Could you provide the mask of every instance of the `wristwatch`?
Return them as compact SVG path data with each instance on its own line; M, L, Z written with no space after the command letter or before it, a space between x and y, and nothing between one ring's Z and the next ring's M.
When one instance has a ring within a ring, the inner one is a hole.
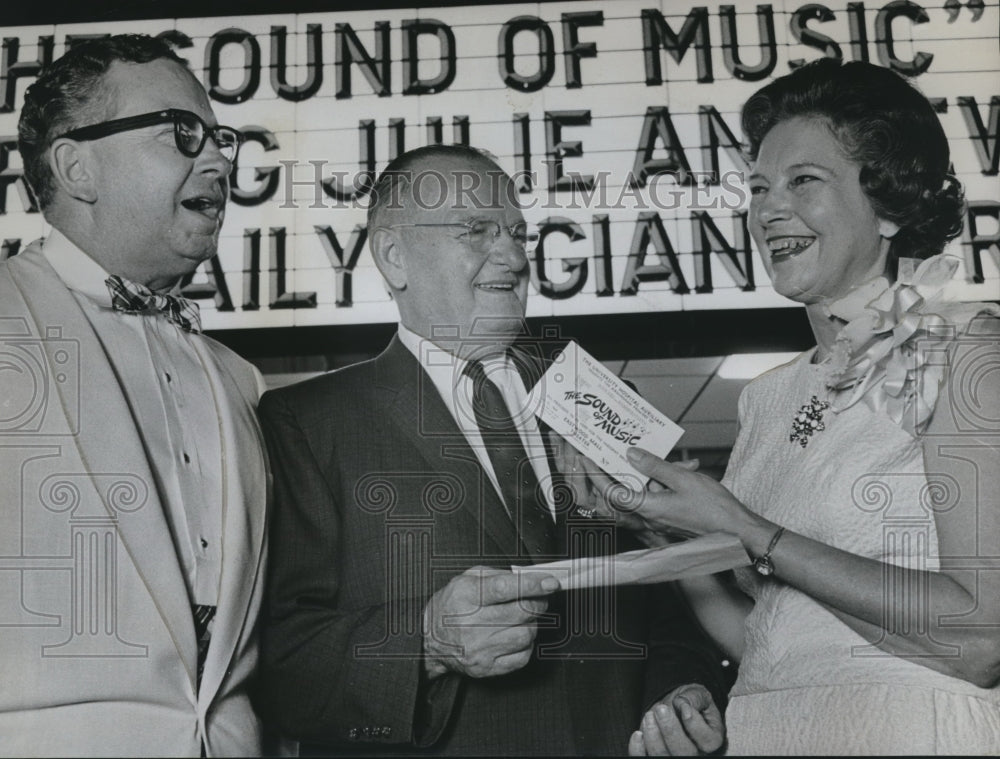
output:
M772 537L766 550L762 555L753 560L753 565L757 572L764 576L769 576L773 574L775 569L771 559L771 555L780 538L785 531L785 527L779 527Z

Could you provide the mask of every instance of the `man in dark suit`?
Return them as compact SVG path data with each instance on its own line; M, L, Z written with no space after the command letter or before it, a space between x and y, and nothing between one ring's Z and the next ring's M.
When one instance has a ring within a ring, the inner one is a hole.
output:
M542 368L531 350L509 348L523 328L529 273L527 251L530 241L512 180L492 160L472 148L435 145L406 153L389 165L374 188L368 227L372 253L400 311L400 331L380 357L264 396L260 409L276 475L271 569L262 645L265 712L307 751L538 755L623 754L644 710L661 700L660 727L668 751L715 750L722 742L721 720L710 691L720 700L725 687L717 656L677 603L669 586L560 592L558 581L546 574L515 575L509 567L565 556L621 550L612 524L570 513L530 407L530 391Z

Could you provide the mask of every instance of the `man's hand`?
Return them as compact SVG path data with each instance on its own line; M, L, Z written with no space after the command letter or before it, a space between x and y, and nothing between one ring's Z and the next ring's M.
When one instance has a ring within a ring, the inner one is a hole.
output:
M427 675L433 679L449 670L477 678L498 676L515 671L526 665L530 659L536 631L536 619L547 607L546 596L559 589L559 581L550 575L532 572L519 576L509 571L483 567L474 567L455 577L429 600L424 612L424 660Z
M716 752L722 747L725 739L725 728L722 717L709 692L703 685L689 684L676 689L646 713L638 730L633 733L629 741L628 752L630 756L662 756L693 755Z

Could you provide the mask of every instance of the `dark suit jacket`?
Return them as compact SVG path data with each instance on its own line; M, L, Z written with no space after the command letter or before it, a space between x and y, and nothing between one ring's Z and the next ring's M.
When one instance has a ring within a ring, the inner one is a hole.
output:
M262 643L262 690L266 714L285 733L322 752L411 751L450 754L623 754L645 706L681 683L704 682L721 699L725 686L718 656L692 622L670 586L556 593L538 636L533 660L520 671L499 677L475 679L449 673L429 683L423 675L421 619L426 600L454 576L475 565L503 567L531 561L490 482L431 381L397 337L380 357L266 395L259 406L275 472L275 510L272 521L270 574ZM623 550L610 524L559 515L560 545L575 554Z

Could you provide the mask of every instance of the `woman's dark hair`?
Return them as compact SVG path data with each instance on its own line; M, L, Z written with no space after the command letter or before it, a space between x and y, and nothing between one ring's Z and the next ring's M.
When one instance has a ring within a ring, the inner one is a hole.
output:
M776 124L795 116L814 116L826 119L844 151L861 166L860 182L877 215L900 226L890 245L890 266L894 269L899 257L926 258L941 252L947 242L962 232L964 205L961 185L950 171L949 147L942 126L929 101L917 89L891 70L872 64L821 58L769 83L750 98L742 110L742 126L750 158L755 161L763 139Z
M164 40L145 35L124 34L87 40L73 45L63 56L46 67L38 78L26 91L18 127L18 148L23 160L25 176L41 209L46 208L53 200L54 188L46 153L56 137L82 125L90 119L97 120L113 106L113 93L102 91L101 80L113 62L144 63L163 58L188 66Z

